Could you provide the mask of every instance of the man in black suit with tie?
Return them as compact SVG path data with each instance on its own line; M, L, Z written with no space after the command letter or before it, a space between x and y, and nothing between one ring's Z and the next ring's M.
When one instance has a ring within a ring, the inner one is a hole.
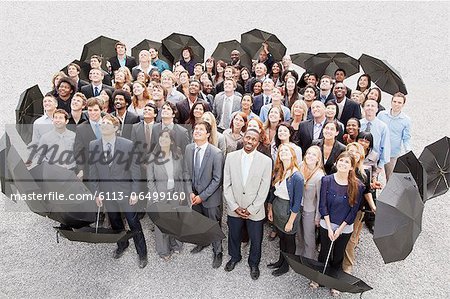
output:
M122 232L125 228L121 215L124 214L130 229L133 234L133 239L139 258L139 267L144 268L147 264L147 248L141 224L137 214L135 206L138 200L139 188L139 166L136 162L136 156L133 152L133 143L129 140L116 136L120 124L117 118L107 113L103 118L101 122L102 137L100 139L91 141L89 145L89 151L91 159L90 168L90 175L94 192L99 195L96 198L96 202L99 208L103 205L103 197L106 196L106 206L112 229ZM121 257L129 245L129 240L117 242L117 248L113 254L113 258L117 259Z
M114 72L118 70L119 68L123 66L127 67L130 71L131 73L132 68L136 66L137 64L135 58L131 56L126 55L126 46L122 41L121 43L120 41L115 44L116 56L112 57L108 60L110 67L110 75L114 77Z
M98 55L92 55L90 59L90 69L100 69L104 76L103 79L103 83L107 85L112 85L112 79L110 74L106 71L102 69L102 65L103 57L102 57Z
M83 180L88 188L92 191L92 187L89 181L89 166L88 162L89 156L89 144L92 140L101 139L100 119L101 121L101 105L99 100L95 98L90 98L86 104L87 108L88 120L84 122L76 127L76 134L74 144L74 152L76 163L76 172L78 177Z
M318 139L323 137L322 133L322 129L326 121L325 109L325 105L320 101L313 101L311 108L313 119L311 119L304 121L299 124L299 128L295 140L297 140L299 145L302 149L303 156L306 152L311 145L313 140Z
M264 80L262 85L263 93L255 97L254 100L252 107L252 111L257 115L260 115L260 111L262 106L266 105L272 102L271 99L271 95L274 88L274 83L272 79L266 78Z
M104 75L101 69L91 69L89 72L89 79L91 83L87 85L83 86L82 85L81 91L86 97L88 99L90 98L99 96L101 91L104 89L108 89L112 92L115 90L110 86L103 84L102 82Z
M118 90L114 91L112 98L114 103L115 111L111 114L118 118L120 122L120 128L118 132L118 135L125 138L129 140L131 139L132 125L140 122L140 117L136 114L130 111L127 111L128 106L131 104L131 95L128 91L118 89Z
M89 84L90 83L79 78L79 75L81 71L81 69L79 65L75 63L70 63L67 68L67 73L70 78L76 83L77 87L77 91L80 91L82 87Z
M178 124L186 124L189 119L189 116L192 105L196 102L199 101L203 102L207 108L207 112L211 110L207 101L204 100L199 96L201 88L201 83L197 80L194 79L190 81L189 88L189 93L188 98L176 103L176 108L178 111Z
M343 123L345 129L348 120L353 117L360 119L362 118L360 105L346 97L347 89L343 83L339 82L335 84L334 90L334 94L336 98L336 102L338 106L338 112L337 119Z

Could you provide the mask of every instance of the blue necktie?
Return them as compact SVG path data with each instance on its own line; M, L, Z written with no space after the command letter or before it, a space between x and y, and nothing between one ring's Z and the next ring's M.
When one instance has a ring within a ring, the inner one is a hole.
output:
M98 87L95 87L94 90L94 97L95 97L99 96L99 92Z

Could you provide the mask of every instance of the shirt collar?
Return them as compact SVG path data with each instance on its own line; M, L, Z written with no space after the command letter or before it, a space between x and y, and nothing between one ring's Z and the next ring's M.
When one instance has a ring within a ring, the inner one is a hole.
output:
M254 149L251 153L248 154L243 148L242 150L242 154L244 158L253 158L257 150L258 149Z
M206 143L201 146L200 146L200 150L202 151L206 150L207 147L209 143L207 141ZM196 148L198 148L199 146L196 145Z

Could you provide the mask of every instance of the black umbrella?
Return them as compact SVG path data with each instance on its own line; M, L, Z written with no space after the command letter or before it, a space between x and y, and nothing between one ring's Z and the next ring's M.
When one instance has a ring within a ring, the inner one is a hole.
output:
M310 58L314 56L314 54L301 52L302 53L291 54L291 59L293 63L301 67L306 70L305 62Z
M216 48L211 56L215 58L216 62L218 60L222 60L226 62L230 62L230 55L233 50L238 50L240 53L240 64L249 68L252 64L251 58L247 53L245 50L237 40L231 40L229 41L219 42Z
M84 227L79 229L66 229L58 227L54 227L57 231L60 234L66 238L71 241L79 242L94 243L116 243L121 241L125 241L133 237L133 233L130 231L115 231L111 229L103 228Z
M427 201L427 192L426 190L427 186L426 181L427 183L427 175L423 166L421 162L420 162L412 151L408 151L410 152L406 153L398 158L395 166L393 172L396 173L410 173L413 177L417 185L423 202Z
M173 58L171 62L174 64L180 60L183 47L189 46L193 51L194 55L193 59L200 63L204 61L204 57L205 51L204 47L192 36L179 33L173 33L162 40L163 50L163 55L167 57L171 57Z
M383 60L365 54L361 54L363 55L358 59L365 73L369 74L371 76L371 80L382 90L392 95L397 92L401 92L406 95L407 93L406 87L400 75L387 61Z
M414 179L411 174L397 173L393 173L377 201L377 213L376 215L373 239L380 252L385 263L393 262L405 259L412 250L415 242L421 231L422 215L424 206Z
M205 246L210 244L214 241L224 240L225 236L220 227L218 222L210 219L186 206L177 206L163 202L158 202L150 205L147 209L149 216L162 232L173 236L180 241Z
M73 171L62 167L45 162L34 167L30 172L33 177L40 188L42 194L52 195L63 200L48 200L47 205L48 217L65 225L75 228L79 228L93 223L95 219L96 204L88 188L81 182Z
M6 133L1 137L0 142L0 183L2 191L7 197L11 198L12 190L12 186L13 184L11 176L10 176L8 168L6 164L7 158L7 154L10 147L10 141L8 136Z
M16 113L16 127L19 134L23 140L26 144L30 143L32 139L32 132L33 130L32 125L35 120L44 114L43 103L42 105L43 95L38 85L34 85L34 86L27 89L21 94L15 111Z
M148 50L151 48L157 49L159 58L160 59L168 63L171 68L172 66L173 57L171 55L167 56L166 57L163 53L163 47L162 43L146 39L145 39L131 49L131 55L137 59L135 60L137 60L139 56L139 52L143 50Z
M450 182L450 138L446 136L435 142L425 147L418 160L423 163L422 164L427 174L427 198L430 199L443 194L449 190Z
M114 39L103 36L99 36L99 37L91 41L84 45L82 53L80 60L82 64L90 64L90 59L92 55L97 55L103 57L102 66L103 69L106 69L106 61L110 58L117 55L115 48L115 44L119 41Z
M331 267L327 267L325 273L323 273L324 268L324 264L320 262L301 256L286 253L282 252L291 267L295 272L304 276L320 285L338 290L342 292L357 293L362 293L371 290L372 288L360 279L341 270L337 270Z
M320 77L325 74L330 76L334 76L334 72L339 68L341 68L345 70L348 77L355 74L359 72L359 64L358 60L344 53L340 52L331 52L327 53L319 53L311 57L305 61L305 66L308 71L316 73Z
M272 54L275 61L281 61L283 56L286 54L286 48L276 35L268 32L257 29L254 29L245 33L241 34L241 44L248 54L254 59L259 59L259 53L263 48L262 43L266 42L269 47L269 52Z
M73 60L71 63L77 64L81 69L79 75L80 79L84 80L89 81L89 76L88 78L90 68L90 64L83 63L78 60ZM68 74L68 70L67 72L68 65L65 66L65 67L60 70L66 74Z

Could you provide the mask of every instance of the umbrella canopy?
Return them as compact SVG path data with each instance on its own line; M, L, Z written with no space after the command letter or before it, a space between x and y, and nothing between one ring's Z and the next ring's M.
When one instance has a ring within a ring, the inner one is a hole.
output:
M205 246L210 244L214 241L223 240L225 236L220 227L218 222L210 219L186 206L176 206L163 202L158 202L150 205L147 209L149 216L162 232L173 236L180 241Z
M82 54L80 59L81 63L90 64L90 57L93 55L97 55L103 57L102 68L106 70L106 61L110 58L116 55L115 44L119 41L114 39L103 36L99 36L99 37L89 42L83 46Z
M424 205L421 198L416 184L411 174L393 173L377 201L377 214L375 220L374 234L373 239L385 263L393 262L405 259L412 250L415 242L421 231L422 216Z
M324 274L323 272L324 264L319 262L302 256L298 256L282 252L283 253L291 268L297 273L302 275L319 284L320 285L338 290L342 292L357 293L362 293L371 290L372 288L360 279L340 270L338 271L328 266Z
M410 173L413 177L417 185L423 202L427 201L427 192L426 190L427 186L426 181L427 183L427 175L423 166L421 162L420 162L412 151L408 151L410 152L406 153L398 158L395 166L393 172L396 173Z
M71 241L77 242L94 243L116 243L121 241L125 241L133 237L133 233L130 231L115 231L111 229L102 228L98 228L96 233L96 228L89 227L85 227L78 229L63 229L59 227L54 227L56 231L66 238Z
M335 71L339 68L346 70L347 78L359 72L359 64L358 60L344 53L340 52L330 52L328 53L319 53L311 57L305 61L305 66L308 71L318 74L319 78L323 75L328 75L333 77Z
M163 53L163 47L162 43L156 41L145 39L131 49L131 55L137 59L135 60L138 60L139 54L140 51L144 50L148 50L151 48L157 49L158 53L159 59L163 60L168 63L171 68L172 66L173 57L171 56L166 57Z
M95 200L87 200L92 198L91 194L87 187L78 179L74 172L56 165L52 165L45 162L34 167L30 172L36 182L40 188L42 194L55 194L55 197L60 195L63 200L47 200L47 207L48 217L54 220L71 227L78 228L91 224L96 220L95 214L96 208ZM73 197L76 194L77 198Z
M425 147L419 158L419 160L423 165L427 174L427 198L430 199L443 194L449 190L450 182L450 138L446 136L435 142Z
M314 54L301 52L302 53L291 54L291 58L293 63L303 68L304 69L306 69L305 62L310 58L314 56Z
M371 80L382 90L392 95L397 92L401 92L406 95L407 93L406 87L400 75L387 61L383 60L365 54L361 54L363 55L358 59L365 73L369 74L371 76Z
M250 68L252 64L251 58L247 53L245 50L237 40L231 40L229 41L219 42L216 48L211 56L215 58L216 62L218 60L222 60L226 62L230 62L230 55L233 50L238 50L240 53L240 64L247 67L248 68Z
M266 42L269 47L269 52L272 54L275 61L281 61L283 56L286 54L286 48L276 35L274 34L257 29L254 29L245 33L241 34L241 45L252 58L253 59L259 59L259 53L263 48L262 43Z
M173 65L180 60L183 47L189 46L193 51L194 55L193 59L200 63L204 61L205 50L203 46L192 36L179 33L173 33L162 40L163 50L163 55L167 57L171 57Z
M26 144L30 143L32 139L32 132L33 130L32 125L35 120L44 114L44 111L42 101L44 97L38 85L34 85L34 86L27 89L21 94L15 111L16 113L16 127L19 134L23 140Z
M12 190L11 186L13 185L11 177L9 173L9 171L6 164L7 154L10 147L10 142L9 138L6 133L1 137L0 142L0 182L2 193L6 195L7 197L11 198Z
M89 76L90 65L85 63L83 63L78 60L73 60L71 63L77 64L81 68L79 76L81 80L89 81L89 79L88 74ZM65 67L61 69L61 71L68 75L68 74L67 70L68 66L67 64Z

